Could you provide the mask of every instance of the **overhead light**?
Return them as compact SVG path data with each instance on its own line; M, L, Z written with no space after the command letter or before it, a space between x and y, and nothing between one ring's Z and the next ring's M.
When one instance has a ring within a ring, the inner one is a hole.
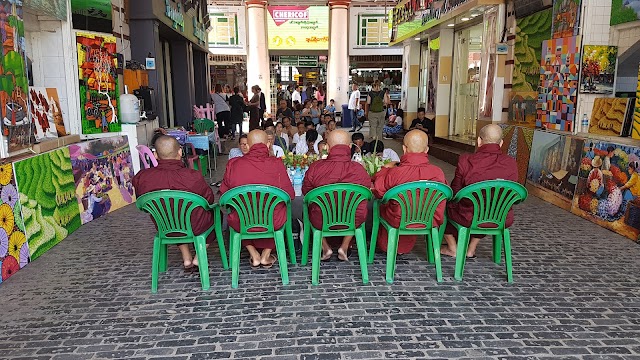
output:
M467 17L466 17L465 17L460 20L462 21L467 21L471 19Z
M471 14L471 17L474 18L478 16L480 16L480 14L476 13Z
M456 25L453 23L451 23L446 26L450 27L454 27Z
M413 40L419 41L422 39L419 37L417 37Z

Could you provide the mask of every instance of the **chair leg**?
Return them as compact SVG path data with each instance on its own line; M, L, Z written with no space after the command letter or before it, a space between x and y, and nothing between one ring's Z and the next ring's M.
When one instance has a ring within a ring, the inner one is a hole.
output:
M198 237L195 241L196 254L198 261L198 267L201 280L201 285L203 291L209 290L210 286L209 272L208 263L208 257L206 245L206 239L203 237Z
M430 237L431 251L430 255L433 259L435 264L436 270L436 277L438 282L442 282L443 279L441 263L441 258L439 242L439 232L438 228L433 228L432 227Z
M322 232L317 230L313 230L313 243L312 266L312 285L317 286L319 283L319 276L320 264L322 245Z
M284 239L284 229L275 232L275 242L281 277L283 285L289 285L288 268L288 263L287 256Z
M152 260L152 279L151 292L156 293L157 291L159 274L160 262L160 250L161 246L159 238L155 238L154 241Z
M287 239L287 245L289 252L289 259L293 265L297 264L296 256L295 247L292 231L292 225L291 212L289 208L288 210L288 214L287 221L285 224L285 235Z
M433 264L435 260L434 257L434 245L432 241L433 239L433 231L430 233L425 235L425 239L427 251L427 261L431 264Z
M508 282L513 282L512 263L511 248L510 237L510 233L509 229L505 229L504 232L503 237L505 252L505 261L507 273L507 276Z
M220 209L216 209L214 212L214 228L216 235L217 242L219 247L222 265L224 270L228 270L229 268L228 256L226 250L225 243L222 230L222 214Z
M360 228L356 229L355 234L359 260L360 264L363 284L368 284L369 282L367 263L366 242L366 234L364 224Z
M301 257L301 265L306 266L308 262L309 250L309 244L312 230L310 222L307 216L304 216L303 231L303 243Z
M468 228L461 227L458 231L457 251L456 258L456 262L454 278L458 281L461 281L463 276L463 272L466 260L466 255L468 247L470 233Z
M496 235L494 236L493 237L493 259L494 263L499 264L501 263L501 256L503 239L503 235Z
M232 271L232 288L238 288L240 258L241 238L241 234L237 233L230 228L230 232L232 233L231 240L231 245L230 245L232 253L230 256L230 259Z
M377 241L378 232L379 232L380 223L379 216L377 216L377 211L375 211L376 204L374 204L374 214L372 228L372 232L368 257L368 264L372 264L374 260Z
M164 244L161 244L160 247L159 269L159 272L166 272L168 267L168 246Z
M386 279L387 283L392 284L394 280L396 265L397 251L399 239L399 234L397 229L390 227L388 230L388 239L387 254L386 275Z

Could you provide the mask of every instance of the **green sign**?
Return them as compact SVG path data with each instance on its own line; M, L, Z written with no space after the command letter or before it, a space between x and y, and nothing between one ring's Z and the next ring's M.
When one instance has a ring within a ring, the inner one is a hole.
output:
M170 0L165 0L165 14L168 18L172 20L174 29L179 29L184 33L184 26L185 26L183 10L181 2L177 1L176 7L173 7Z
M318 63L319 61L317 56L298 56L292 55L294 56L280 56L280 65L283 66L306 67L318 67Z
M112 20L112 5L110 0L72 0L71 5L72 13L75 14L90 17L108 20Z

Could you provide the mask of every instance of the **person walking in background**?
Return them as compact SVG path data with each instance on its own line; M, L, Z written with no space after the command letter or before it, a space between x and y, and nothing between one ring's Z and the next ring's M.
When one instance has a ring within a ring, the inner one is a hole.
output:
M216 83L215 88L213 95L211 93L211 99L215 108L216 121L218 125L218 134L220 138L225 138L228 134L228 130L227 128L230 123L230 118L231 114L229 105L226 100L226 94L223 92L222 85Z
M350 132L360 131L362 128L362 126L358 120L358 110L360 106L360 92L358 89L358 84L354 82L352 85L352 93L351 93L348 105L348 109L351 113L352 123L352 128Z
M261 94L260 89L258 85L255 85L251 88L253 95L251 98L246 104L250 108L249 131L261 128L260 127L260 118L259 111L260 113Z
M242 125L244 118L245 104L244 99L240 93L239 87L234 87L233 92L235 93L229 97L229 103L231 111L230 122L229 126L232 137L235 138L236 127L238 127L238 133L241 137L242 133Z
M385 118L385 106L390 103L388 92L381 90L381 85L379 80L376 80L373 85L372 89L367 96L367 107L365 114L370 123L370 136L376 140L381 140L383 137L383 130Z
M325 91L323 85L320 85L316 91L315 93L315 97L318 102L320 102L324 103L325 97Z

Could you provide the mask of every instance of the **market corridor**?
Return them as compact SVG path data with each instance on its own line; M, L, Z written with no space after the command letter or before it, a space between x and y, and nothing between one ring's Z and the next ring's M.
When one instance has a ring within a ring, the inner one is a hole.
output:
M333 261L322 265L321 286L310 286L311 267L290 266L291 285L282 287L277 269L252 271L243 258L239 290L230 289L231 273L222 271L217 249L210 249L211 291L201 292L198 274L184 275L177 250L170 251L169 271L161 275L158 294L150 294L151 244L154 228L147 216L131 206L89 223L1 286L0 291L4 300L0 310L0 357L4 359L147 359L152 358L185 359L230 358L263 359L492 358L541 357L627 359L640 357L640 247L631 241L531 196L516 212L516 222L512 230L515 283L507 284L503 267L490 262L490 242L481 242L476 260L468 261L463 282L453 281L454 260L443 259L444 283L436 283L434 269L423 259L424 245L418 246L411 255L400 257L394 285L385 284L383 258L379 255L370 269L370 285L361 285L358 264ZM453 167L434 159L451 180Z

